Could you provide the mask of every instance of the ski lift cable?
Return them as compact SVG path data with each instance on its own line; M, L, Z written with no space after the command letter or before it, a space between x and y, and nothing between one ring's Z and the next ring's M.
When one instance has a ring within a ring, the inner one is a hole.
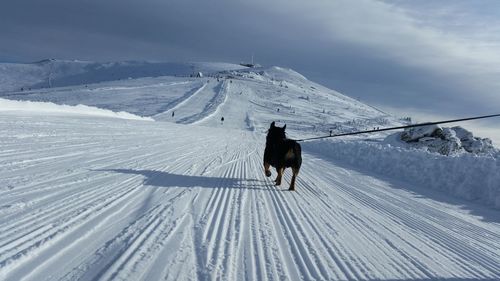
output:
M441 124L459 122L473 120L489 118L498 117L500 116L500 114L489 115L472 117L458 119L438 121L436 122L431 122L401 126L370 130L360 131L355 132L330 135L315 137L300 139L294 141L305 141L319 139L327 138L331 138L345 136L362 134L393 130L403 129L417 127Z

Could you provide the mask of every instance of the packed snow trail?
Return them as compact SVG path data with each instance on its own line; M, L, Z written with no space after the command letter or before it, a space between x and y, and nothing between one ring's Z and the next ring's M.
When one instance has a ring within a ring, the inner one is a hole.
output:
M193 123L214 113L217 109L225 100L225 82L215 82L215 80L208 79L206 83L202 86L192 95L185 99L174 107L164 112L154 116L155 120L164 121L168 121L185 124Z
M500 278L500 224L472 214L458 206L438 201L413 191L419 189L410 184L377 177L304 151L304 163L298 178L296 193L287 191L291 171L286 174L283 186L277 187L263 174L262 161L265 136L258 132L84 116L44 116L12 113L0 113L0 280L412 280L426 280L440 278L447 280L494 280ZM488 210L472 204L475 210Z

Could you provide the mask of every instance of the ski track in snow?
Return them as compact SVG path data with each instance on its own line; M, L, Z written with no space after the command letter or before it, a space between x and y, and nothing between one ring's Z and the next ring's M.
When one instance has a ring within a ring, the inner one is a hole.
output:
M263 76L258 79L245 77L217 82L214 78L190 79L159 78L101 84L34 91L22 98L74 103L81 100L111 108L126 109L141 113L147 112L161 123L59 114L43 115L0 112L0 280L395 280L500 280L500 226L497 213L488 218L476 215L473 211L496 212L470 202L466 207L426 196L421 187L374 174L305 149L296 192L287 192L292 172L286 171L281 188L273 185L273 178L265 178L262 162L266 129L270 120L287 123L290 134L317 134L332 124L367 127L394 122L383 113L317 85L313 87L298 75L271 68L272 81ZM282 83L280 74L289 80ZM77 95L68 95L74 88Z
M262 165L263 135L251 132L203 127L182 126L148 122L75 117L17 117L13 115L0 115L1 133L11 137L3 137L0 164L0 280L334 280L389 280L442 278L463 280L500 278L500 226L463 212L459 207L444 204L393 186L388 182L334 164L304 151L304 164L298 179L296 192L286 192L291 176L287 170L283 186L277 188L264 175Z

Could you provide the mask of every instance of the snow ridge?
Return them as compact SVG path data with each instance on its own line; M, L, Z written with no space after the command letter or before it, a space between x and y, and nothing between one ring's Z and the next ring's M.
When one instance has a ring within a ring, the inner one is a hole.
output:
M9 111L21 111L25 114L35 114L33 113L41 114L71 114L86 115L102 117L107 117L132 120L155 121L151 118L138 116L124 111L116 112L109 110L88 106L80 104L75 106L65 105L60 105L48 102L15 101L0 98L0 111L8 112Z
M326 141L307 142L303 145L309 151L320 154L337 161L372 172L407 182L412 182L427 188L439 190L458 197L483 203L500 209L500 158L493 155L475 155L467 153L451 156L447 156L436 153L432 153L421 149L407 149L393 146L389 144L382 144L354 141Z

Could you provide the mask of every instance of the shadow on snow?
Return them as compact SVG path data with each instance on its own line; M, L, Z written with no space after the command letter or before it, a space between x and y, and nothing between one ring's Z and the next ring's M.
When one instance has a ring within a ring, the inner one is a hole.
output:
M264 180L239 178L219 177L212 177L189 175L184 175L174 174L164 171L144 170L122 169L101 169L96 171L111 172L124 174L141 175L144 177L144 185L160 187L178 187L193 188L197 187L206 188L224 188L247 189L253 189L266 190L265 187L271 187L272 185Z

